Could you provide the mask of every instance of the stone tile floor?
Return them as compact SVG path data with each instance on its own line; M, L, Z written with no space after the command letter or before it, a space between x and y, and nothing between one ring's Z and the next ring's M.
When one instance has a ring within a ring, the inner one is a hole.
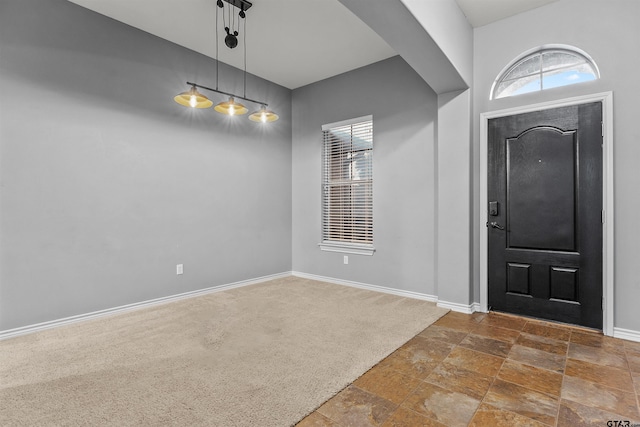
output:
M468 315L450 312L394 352L299 423L298 427L322 426L339 427L357 426L408 427L433 426L597 426L620 425L606 422L624 420L640 426L638 398L640 391L640 343L611 338L590 330L497 313Z

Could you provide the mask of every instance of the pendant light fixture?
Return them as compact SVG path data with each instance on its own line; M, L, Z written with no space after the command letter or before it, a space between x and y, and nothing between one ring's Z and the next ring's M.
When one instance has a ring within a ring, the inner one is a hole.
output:
M249 117L249 119L255 122L260 122L264 123L271 122L278 120L279 116L272 111L267 109L267 106L263 104L258 111L253 112Z
M214 107L215 110L220 113L232 116L235 115L242 115L247 114L248 110L243 104L236 102L232 96L230 96L228 101L221 102Z
M225 13L223 0L217 0L216 20L216 88L214 89L191 82L186 83L192 87L187 91L181 93L174 97L175 102L185 107L198 108L210 108L214 103L196 90L198 88L226 95L228 99L217 104L213 109L222 114L233 116L246 114L248 110L242 103L238 102L236 98L260 105L260 109L248 116L251 121L264 123L276 121L279 117L276 113L267 109L268 103L251 99L246 97L246 11L253 5L247 0L224 0L228 5L228 23ZM231 49L237 47L240 25L240 18L242 18L244 34L243 40L244 52L244 91L242 96L222 91L218 89L219 62L218 57L218 9L222 9L226 35L224 44ZM239 9L237 23L233 8Z
M199 93L196 89L196 85L192 85L191 89L185 92L183 92L174 97L175 102L179 104L187 107L196 108L210 108L214 103L205 96Z

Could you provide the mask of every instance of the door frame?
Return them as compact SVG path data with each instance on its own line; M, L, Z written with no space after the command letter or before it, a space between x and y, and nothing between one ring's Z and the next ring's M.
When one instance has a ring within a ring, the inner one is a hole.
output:
M487 207L488 203L488 123L490 119L555 108L597 102L602 102L603 128L603 239L603 333L608 336L613 336L614 320L614 200L613 157L613 93L609 91L600 93L494 111L480 114L480 257L480 311L488 312L488 230L486 226L488 219Z

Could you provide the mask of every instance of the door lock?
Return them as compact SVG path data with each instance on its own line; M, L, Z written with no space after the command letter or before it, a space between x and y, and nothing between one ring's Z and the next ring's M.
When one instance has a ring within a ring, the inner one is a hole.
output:
M492 216L498 216L499 212L498 203L497 201L493 201L489 202L489 215Z
M494 221L495 222L491 222L490 225L493 229L494 228L502 230L506 229L504 227L499 225L498 223Z

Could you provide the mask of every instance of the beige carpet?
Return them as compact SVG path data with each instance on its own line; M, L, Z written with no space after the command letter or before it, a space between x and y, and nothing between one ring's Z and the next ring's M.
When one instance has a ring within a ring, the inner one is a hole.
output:
M294 424L446 312L432 303L293 277L193 298L110 317L53 329L0 342L0 426L86 425L267 426L286 426Z

